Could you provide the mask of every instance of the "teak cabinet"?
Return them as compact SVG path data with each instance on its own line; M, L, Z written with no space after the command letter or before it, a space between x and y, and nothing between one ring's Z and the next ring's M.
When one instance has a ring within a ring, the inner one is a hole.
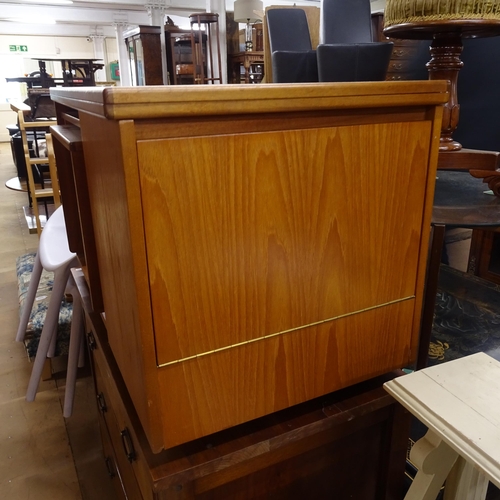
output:
M102 319L92 308L86 279L78 268L73 273L88 320L88 342L95 384L98 418L103 448L103 471L107 471L118 498L158 500L191 499L236 500L273 499L294 500L330 498L365 500L374 499L399 500L403 497L405 460L407 450L410 414L383 390L382 384L402 373L394 372L273 414L158 453L152 453L106 339L106 329Z
M217 432L403 367L416 359L442 106L447 99L446 81L244 86L52 89L60 124L73 123L80 128L108 343L153 452L157 452Z

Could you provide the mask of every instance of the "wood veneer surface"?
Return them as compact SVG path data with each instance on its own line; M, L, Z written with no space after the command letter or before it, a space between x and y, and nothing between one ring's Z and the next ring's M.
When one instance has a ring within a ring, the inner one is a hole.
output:
M163 410L180 423L164 436L168 441L178 439L190 426L203 436L214 425L230 426L286 407L361 380L364 372L374 376L410 362L418 261L427 173L426 168L431 121L425 121L276 132L230 135L138 142L138 152L156 348L161 394L174 395L163 400ZM363 184L369 186L374 196L363 194ZM379 137L390 137L391 141L379 141Z
M212 89L164 88L53 91L55 101L79 110L109 342L153 451L168 448L382 374L411 362L416 355L441 114L439 103L447 101L446 82L383 82L374 84L304 85L265 85L249 91L217 86Z

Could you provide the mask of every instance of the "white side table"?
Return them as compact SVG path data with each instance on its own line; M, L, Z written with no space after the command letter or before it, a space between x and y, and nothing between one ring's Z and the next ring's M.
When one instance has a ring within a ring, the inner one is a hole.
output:
M419 470L404 500L434 500L446 479L445 500L481 500L485 498L489 480L500 488L500 363L484 353L479 353L424 369L395 379L384 384L385 389L429 429L426 435L414 444L410 457Z

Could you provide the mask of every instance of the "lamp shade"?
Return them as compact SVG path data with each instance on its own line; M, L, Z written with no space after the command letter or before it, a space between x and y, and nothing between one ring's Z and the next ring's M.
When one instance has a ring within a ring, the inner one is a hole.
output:
M234 5L234 19L236 22L245 23L249 22L253 23L260 20L260 16L257 15L256 12L263 12L263 0L235 0Z

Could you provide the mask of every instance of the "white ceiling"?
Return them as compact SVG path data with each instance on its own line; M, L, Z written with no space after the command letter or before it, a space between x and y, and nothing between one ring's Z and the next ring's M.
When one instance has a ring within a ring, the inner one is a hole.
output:
M69 5L58 5L56 0L8 0L0 2L0 34L71 36L88 36L94 33L102 34L106 36L115 36L114 22L124 22L130 25L151 25L146 6L147 0L75 0ZM189 25L187 18L191 13L205 11L207 6L207 0L149 0L149 3L167 5L166 14L177 23ZM270 5L296 4L301 5L319 5L319 0L273 0L266 3ZM226 10L233 11L234 0L226 0ZM45 18L55 20L57 24L45 24Z
M122 22L132 25L151 25L145 3L162 4L167 6L166 15L170 16L177 24L189 26L186 18L193 12L205 11L207 6L207 0L75 0L69 5L58 5L57 0L0 0L0 34L11 35L88 36L94 34L102 34L106 36L115 36L114 22ZM271 5L320 5L320 0L264 0L264 6ZM371 0L373 9L381 8L385 4L385 0ZM233 11L234 0L226 0L226 10ZM45 24L45 18L54 20L57 24Z

